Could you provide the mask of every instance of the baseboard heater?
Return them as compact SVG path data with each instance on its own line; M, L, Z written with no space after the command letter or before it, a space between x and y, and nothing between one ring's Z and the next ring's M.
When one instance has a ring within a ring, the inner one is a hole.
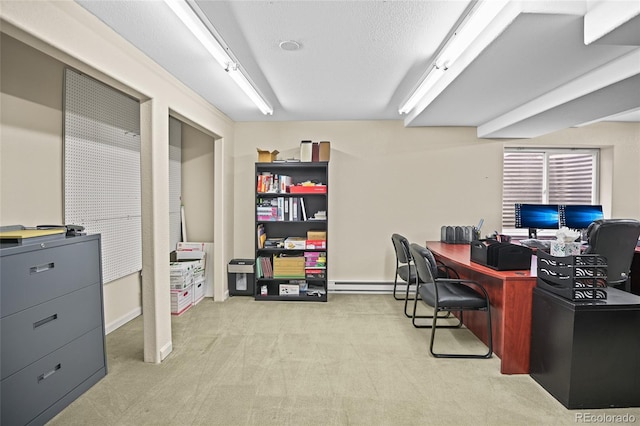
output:
M391 294L393 291L393 282L381 281L372 281L368 282L362 281L328 281L328 291L334 293L357 293L380 294Z

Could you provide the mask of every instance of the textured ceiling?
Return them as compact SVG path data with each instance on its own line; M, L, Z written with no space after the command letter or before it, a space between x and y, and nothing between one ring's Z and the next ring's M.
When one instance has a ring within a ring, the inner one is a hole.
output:
M484 137L527 137L624 112L631 113L615 119L637 120L640 115L640 89L632 78L622 85L622 76L607 83L608 87L578 88L569 98L565 94L578 78L589 83L587 76L613 61L638 51L640 40L637 16L588 46L583 43L585 15L589 9L587 1L522 1L518 14L506 29L424 109L406 117L399 115L398 109L433 61L434 55L464 16L473 1L197 1L192 4L209 20L263 95L275 109L272 116L263 116L162 1L122 1L77 0L84 7L235 121L341 120L404 119L407 126L473 126L487 130ZM294 39L302 47L296 51L281 50L278 43ZM640 61L637 68L632 59L626 61L629 78L640 73ZM633 10L637 0L627 2Z
M274 119L299 120L367 119L399 119L398 106L426 68L429 60L466 8L469 2L382 2L352 1L242 2L198 1L199 5L255 81L275 106ZM298 51L286 51L279 48L279 42L293 39L302 45Z

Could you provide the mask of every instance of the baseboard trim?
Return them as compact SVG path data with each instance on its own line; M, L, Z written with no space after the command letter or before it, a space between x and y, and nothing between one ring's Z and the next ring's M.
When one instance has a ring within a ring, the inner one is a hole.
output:
M105 336L142 314L142 309L143 308L139 307L134 309L128 313L105 325Z
M331 293L337 293L380 294L392 294L393 290L393 282L379 281L366 282L360 281L328 281L328 291Z
M169 341L160 351L160 361L163 361L172 351L172 341Z

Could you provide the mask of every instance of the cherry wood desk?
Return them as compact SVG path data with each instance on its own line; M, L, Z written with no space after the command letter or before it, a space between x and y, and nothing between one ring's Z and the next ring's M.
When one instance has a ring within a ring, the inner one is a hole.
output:
M494 353L501 359L501 374L529 374L530 356L532 299L533 290L536 286L537 274L537 258L533 257L530 270L518 271L497 271L470 261L470 246L466 244L450 244L429 241L425 244L433 253L437 260L455 269L461 277L480 282L488 292L491 305L491 313ZM464 313L464 325L486 344L487 340L485 313L469 311Z

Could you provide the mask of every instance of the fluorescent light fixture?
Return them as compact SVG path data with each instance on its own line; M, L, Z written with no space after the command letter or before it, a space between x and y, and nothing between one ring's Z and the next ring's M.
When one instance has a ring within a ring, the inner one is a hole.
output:
M429 92L444 74L469 48L488 28L491 23L511 0L479 0L457 28L437 54L432 68L426 75L416 89L402 105L399 109L399 114L406 114L413 110L420 101L424 99ZM479 54L493 39L475 49L475 57ZM423 107L425 108L429 103L425 103Z
M272 115L273 109L261 96L254 87L242 73L237 67L230 67L227 71L231 77L236 83L243 91L254 103L260 110L263 114L268 115Z
M228 72L230 76L246 95L250 98L263 114L268 115L273 114L273 109L266 100L262 97L246 75L241 71L240 66L237 61L232 58L228 50L211 32L185 0L163 0L172 11L183 23L200 42L218 63Z
M438 67L434 65L425 78L404 104L400 107L399 112L401 114L407 114L413 109L420 100L424 98L427 93L440 78L445 71L444 67Z

